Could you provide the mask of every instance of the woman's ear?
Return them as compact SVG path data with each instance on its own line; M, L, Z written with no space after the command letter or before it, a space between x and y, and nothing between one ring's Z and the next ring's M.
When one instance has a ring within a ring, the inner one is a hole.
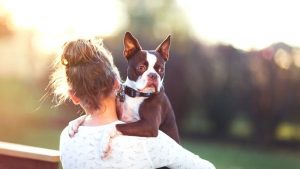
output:
M80 99L76 96L75 95L73 91L71 90L69 90L68 93L70 98L75 105L79 105L80 103Z
M113 90L119 90L121 86L120 85L120 81L117 79L114 80Z

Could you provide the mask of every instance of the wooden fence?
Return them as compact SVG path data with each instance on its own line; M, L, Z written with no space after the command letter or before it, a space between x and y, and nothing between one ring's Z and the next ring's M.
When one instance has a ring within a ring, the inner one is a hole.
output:
M58 169L60 160L59 159L59 151L48 149L35 147L9 143L4 142L0 142L0 169Z

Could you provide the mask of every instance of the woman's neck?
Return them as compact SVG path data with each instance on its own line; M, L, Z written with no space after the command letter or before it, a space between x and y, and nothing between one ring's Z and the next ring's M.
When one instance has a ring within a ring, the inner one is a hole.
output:
M88 126L96 126L108 124L118 120L116 110L116 105L115 98L113 97L109 97L109 98L102 100L101 105L100 103L101 108L97 110L89 113L87 113L87 116L83 124L83 125Z

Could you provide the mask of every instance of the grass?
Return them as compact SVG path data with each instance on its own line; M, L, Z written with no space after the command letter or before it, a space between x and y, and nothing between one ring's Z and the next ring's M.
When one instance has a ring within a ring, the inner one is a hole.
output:
M240 146L232 145L217 143L208 143L198 142L190 140L185 140L183 143L184 147L197 154L202 158L206 159L210 161L215 165L217 169L300 169L300 162L299 160L300 156L300 152L293 152L285 150L263 150L259 149L247 148Z

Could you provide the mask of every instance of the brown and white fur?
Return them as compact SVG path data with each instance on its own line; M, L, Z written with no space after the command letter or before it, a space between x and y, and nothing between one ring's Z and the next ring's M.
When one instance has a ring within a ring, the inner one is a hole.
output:
M139 96L133 97L126 94L122 112L121 119L127 122L123 124L117 124L116 127L118 131L125 135L152 137L157 136L158 130L162 130L164 132L176 141L179 142L179 137L174 112L167 96L164 90L163 83L165 72L165 65L169 58L170 36L169 36L154 50L143 50L138 41L130 32L126 32L124 39L124 55L128 62L127 75L126 82L122 85L129 87L138 93L148 93L152 95L148 97Z

